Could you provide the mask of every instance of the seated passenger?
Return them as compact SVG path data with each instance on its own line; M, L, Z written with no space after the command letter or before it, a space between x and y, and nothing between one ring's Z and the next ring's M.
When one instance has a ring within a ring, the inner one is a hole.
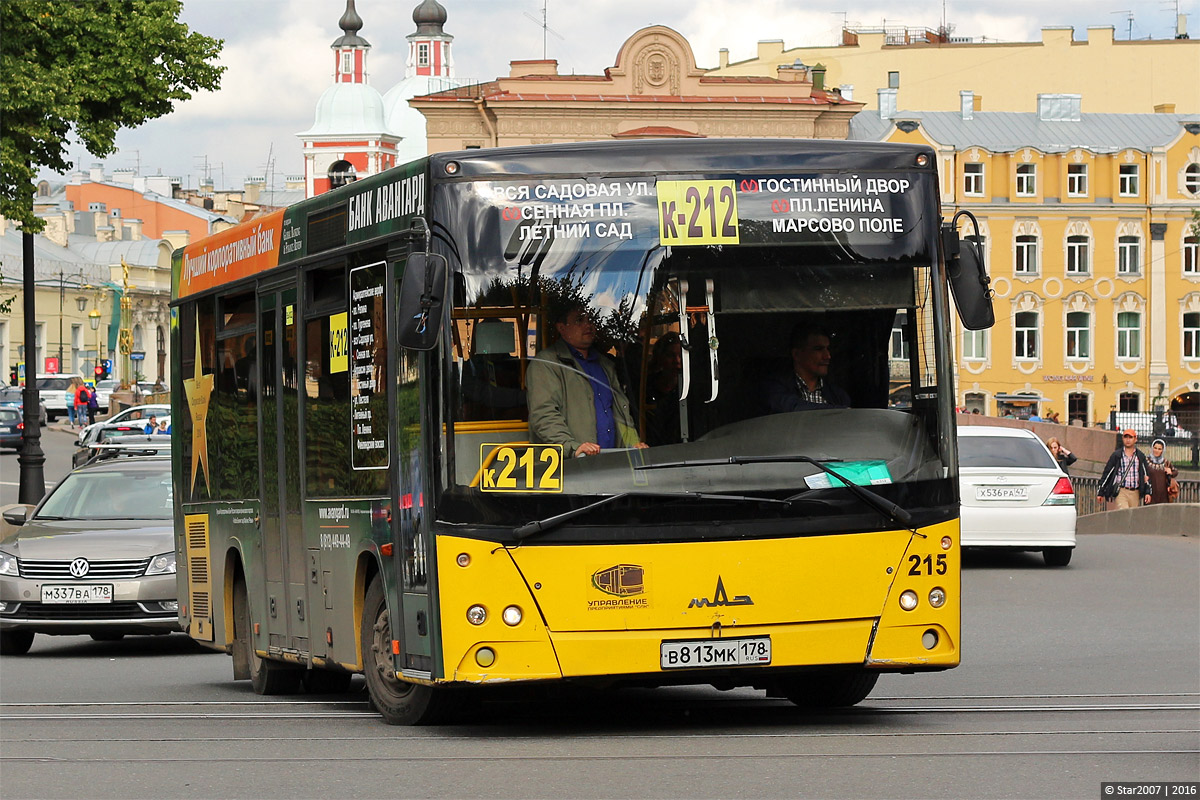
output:
M620 447L647 447L639 438L630 411L628 399L622 391L610 358L593 347L597 334L595 325L582 305L574 304L553 320L560 339L530 359L526 374L531 442L561 444L567 456L595 455L606 449Z
M793 327L790 338L792 364L790 369L769 376L763 383L764 402L770 414L825 408L846 408L850 406L848 393L826 380L831 360L830 337L821 326L811 321L802 321Z

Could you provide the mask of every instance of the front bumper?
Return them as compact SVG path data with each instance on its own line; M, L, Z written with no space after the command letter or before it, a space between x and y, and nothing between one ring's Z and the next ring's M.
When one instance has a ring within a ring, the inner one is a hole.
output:
M182 630L178 616L176 577L173 573L135 579L79 581L82 583L113 584L113 601L109 603L63 604L46 604L41 602L42 585L61 585L71 582L60 580L40 580L6 577L0 580L0 602L4 607L0 612L0 630L11 631L21 630L49 634L74 635L96 633L158 634Z

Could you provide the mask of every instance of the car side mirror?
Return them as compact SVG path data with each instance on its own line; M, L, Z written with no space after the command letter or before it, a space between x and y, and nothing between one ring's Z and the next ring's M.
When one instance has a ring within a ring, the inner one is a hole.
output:
M996 323L992 301L993 292L990 288L990 278L986 271L982 240L977 234L960 238L954 225L943 225L943 245L950 284L958 314L965 329L974 331L991 328Z
M7 510L3 512L3 519L11 525L19 527L24 525L28 518L29 509L28 506L22 505Z
M409 255L401 284L398 308L398 341L404 347L415 350L432 350L439 339L446 288L447 262L443 256L419 252Z

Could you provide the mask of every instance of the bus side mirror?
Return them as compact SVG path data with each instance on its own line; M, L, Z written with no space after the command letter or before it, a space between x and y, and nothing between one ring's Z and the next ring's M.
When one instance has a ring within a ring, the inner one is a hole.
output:
M414 253L408 258L401 284L398 308L398 340L401 346L415 350L431 350L436 346L440 333L447 275L447 261L443 256L424 253Z
M960 319L965 329L974 331L991 328L995 321L990 280L985 267L982 243L977 236L968 236L960 239L956 231L946 226L944 240L947 266L951 288Z

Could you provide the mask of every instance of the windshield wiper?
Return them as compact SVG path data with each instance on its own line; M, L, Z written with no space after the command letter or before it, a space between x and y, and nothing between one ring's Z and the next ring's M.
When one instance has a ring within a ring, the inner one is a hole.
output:
M744 495L736 495L696 492L624 492L608 496L587 505L550 517L525 524L514 529L513 536L517 539L523 539L535 534L547 531L603 505L634 495L639 496L731 501L791 505L791 500L782 500Z
M898 522L908 529L913 527L913 518L909 512L872 491L850 481L826 466L824 462L840 462L844 459L817 459L802 455L778 455L774 456L730 456L726 458L704 459L638 465L632 468L636 470L772 463L809 463L836 479L861 500L881 513L891 521ZM802 497L806 492L799 492L781 501L789 504Z

